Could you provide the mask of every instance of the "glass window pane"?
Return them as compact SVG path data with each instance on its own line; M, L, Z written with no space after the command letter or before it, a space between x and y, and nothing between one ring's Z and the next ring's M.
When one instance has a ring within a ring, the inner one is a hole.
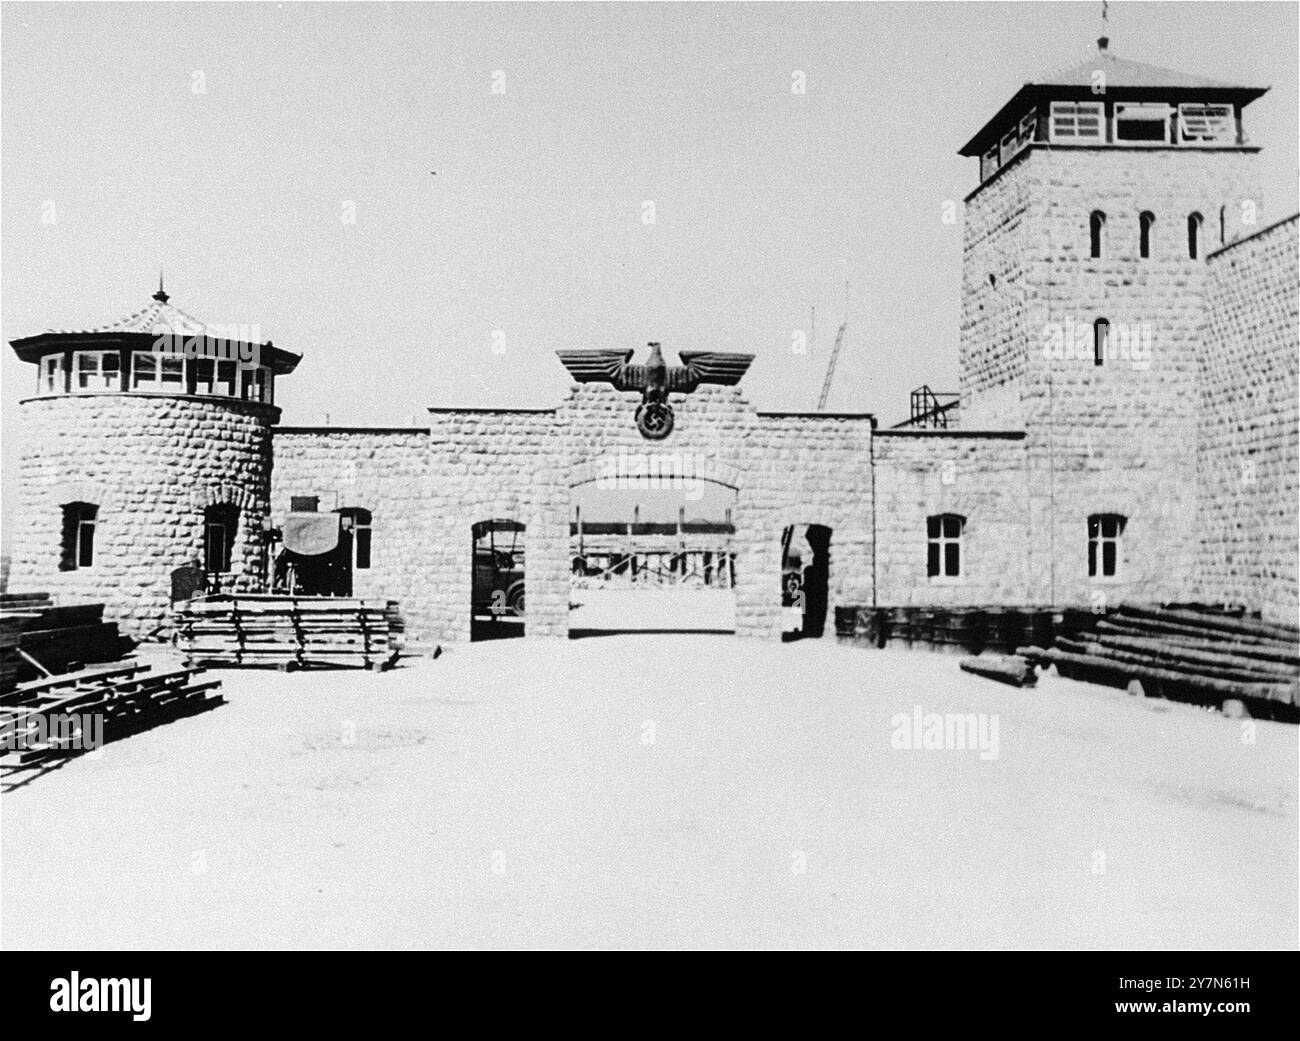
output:
M928 576L933 577L939 575L940 555L940 548L938 542L930 542L928 545L928 562L927 564Z
M1088 573L1090 577L1095 577L1097 573L1097 542L1091 539L1088 544Z
M946 537L953 538L959 537L961 533L961 519L955 515L945 515L943 519L943 533Z
M927 533L929 538L933 539L939 537L941 528L941 518L937 516L927 518Z
M1117 544L1112 541L1104 541L1102 544L1103 556L1103 576L1113 576L1116 574Z
M954 577L960 574L959 560L960 548L960 544L956 542L952 542L945 545L945 575Z

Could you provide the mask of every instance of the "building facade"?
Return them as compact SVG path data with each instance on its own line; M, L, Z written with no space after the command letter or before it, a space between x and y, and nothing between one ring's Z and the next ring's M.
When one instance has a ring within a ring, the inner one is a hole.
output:
M567 634L574 491L591 482L652 472L731 488L737 633L772 638L782 631L783 546L788 529L812 524L829 533L827 605L1091 605L1122 600L1231 602L1284 622L1297 618L1297 396L1297 218L1266 225L1243 111L1264 89L1208 81L1115 58L1104 43L1085 62L1021 89L961 150L979 161L980 184L965 201L959 404L945 413L945 427L880 428L869 414L758 412L733 385L670 395L677 424L664 440L646 440L632 421L636 394L581 383L554 409L430 409L428 427L392 429L278 427L273 384L300 360L266 342L256 346L256 364L153 357L158 329L203 337L205 326L171 307L161 290L150 307L110 327L21 338L12 347L37 369L38 393L22 403L26 428L10 586L107 601L111 614L139 636L166 626L172 569L198 559L229 591L266 588L276 536L304 506L342 517L351 593L400 599L412 633L432 641L470 637L475 529L490 520L521 528L530 637Z

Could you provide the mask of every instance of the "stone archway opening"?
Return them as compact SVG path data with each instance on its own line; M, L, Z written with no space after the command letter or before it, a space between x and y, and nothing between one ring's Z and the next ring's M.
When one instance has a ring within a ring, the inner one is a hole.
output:
M782 640L787 641L821 637L825 634L829 602L832 529L825 524L791 524L783 530L781 537L781 570Z
M623 633L734 633L735 627L736 546L733 513L737 498L737 487L713 476L676 472L632 473L578 480L572 487L569 530L570 584L569 635L574 638Z
M474 523L471 528L472 552L470 640L475 641L524 637L526 622L525 542L526 526L518 521L494 517Z

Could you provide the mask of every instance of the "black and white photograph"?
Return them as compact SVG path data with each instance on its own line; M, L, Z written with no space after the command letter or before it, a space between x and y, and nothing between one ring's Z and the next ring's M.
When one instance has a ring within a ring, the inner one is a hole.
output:
M11 952L603 951L1268 952L1300 948L1300 273L1300 6L1292 2L704 3L3 3L0 7L0 526L0 947ZM1249 1018L1268 996L1233 957L1124 972L1087 995L1109 1018ZM55 1019L105 1012L165 1026L163 980L65 957L28 998Z

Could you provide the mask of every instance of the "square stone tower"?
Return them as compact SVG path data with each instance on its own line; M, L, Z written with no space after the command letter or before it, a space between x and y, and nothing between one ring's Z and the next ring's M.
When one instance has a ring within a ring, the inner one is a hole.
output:
M1267 89L1226 84L1117 58L1103 37L1095 54L1071 68L1025 85L960 151L980 160L980 185L966 200L962 293L961 424L968 429L1012 428L1026 431L1030 600L1039 603L1095 603L1113 599L1180 600L1193 595L1197 549L1197 358L1205 316L1206 254L1260 223L1261 201L1255 173L1257 149L1246 142L1242 110Z

